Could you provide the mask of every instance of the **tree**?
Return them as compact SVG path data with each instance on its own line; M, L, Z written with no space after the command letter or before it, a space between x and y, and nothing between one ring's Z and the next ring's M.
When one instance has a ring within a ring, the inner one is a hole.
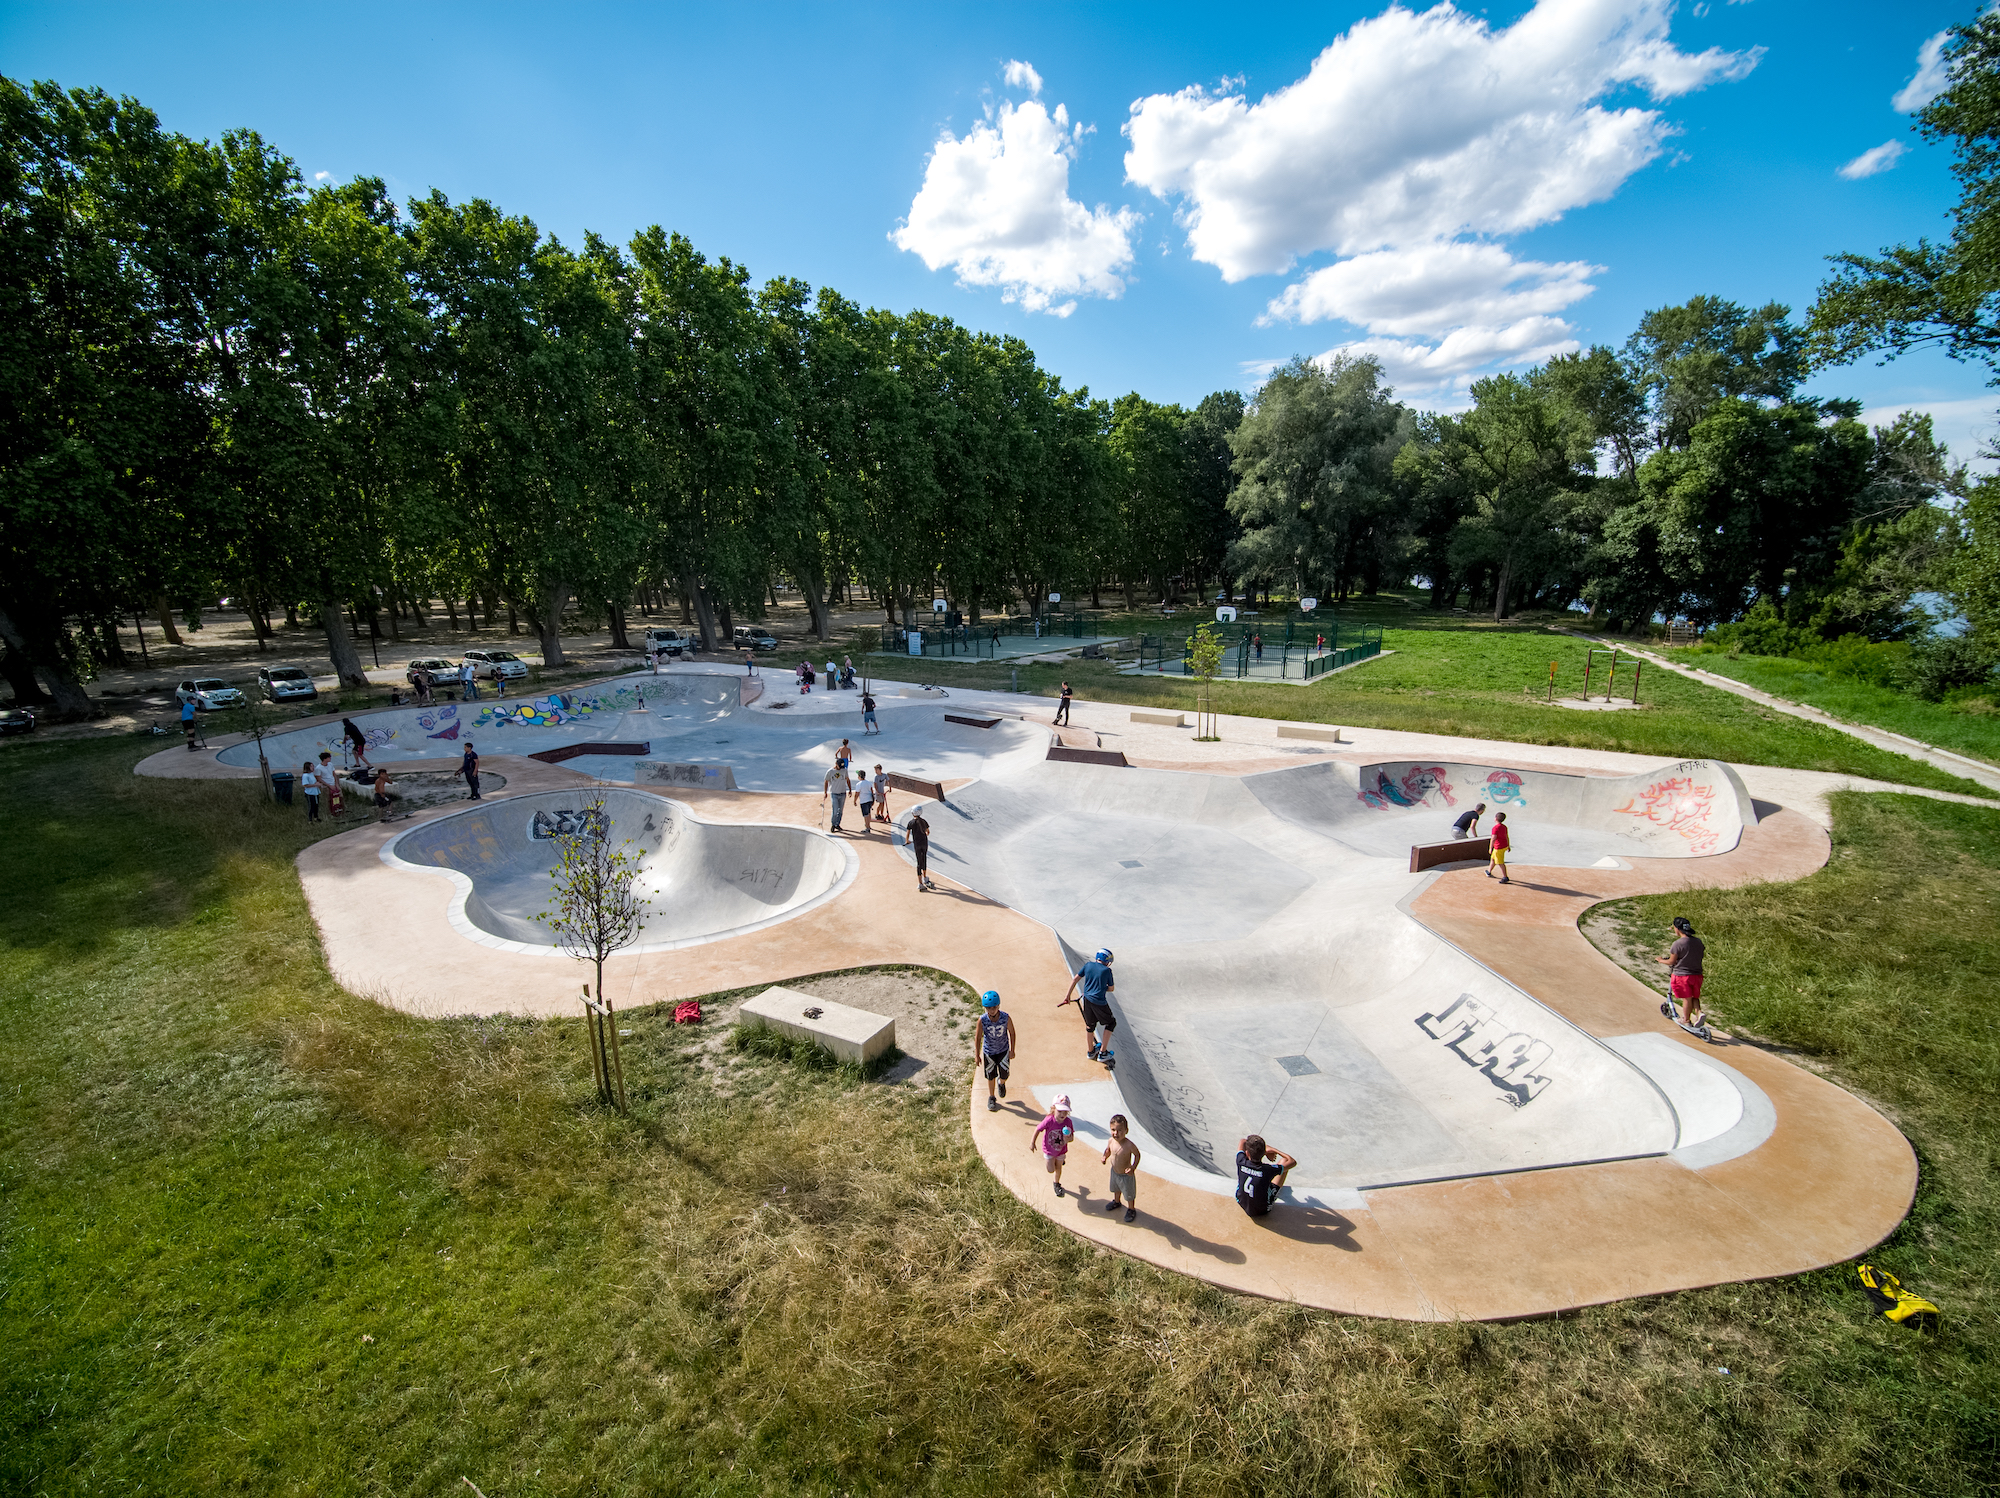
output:
M1212 685L1221 668L1223 644L1215 634L1212 623L1203 622L1188 641L1188 669L1201 681L1200 711L1198 715L1197 742L1219 742L1219 736L1212 708Z
M642 864L630 839L615 846L602 792L586 798L572 830L555 837L557 864L551 869L552 899L540 918L552 931L556 947L573 958L594 964L595 990L606 1024L598 1027L597 1058L600 1089L623 1112L625 1105L616 1023L602 977L605 959L637 939L650 901L633 888ZM608 1062L603 1046L605 1029L609 1030Z
M1809 317L1810 353L1816 366L1840 365L1870 354L1881 354L1885 363L1913 349L1935 345L1955 359L1984 363L2000 384L2000 14L1989 8L1953 31L1944 52L1951 84L1918 114L1917 128L1927 140L1952 142L1960 194L1953 211L1951 236L1940 245L1921 238L1913 245L1896 245L1873 257L1850 253L1830 257L1838 269L1821 287Z
M1683 448L1690 442L1693 429L1721 400L1736 399L1788 402L1808 371L1803 333L1789 322L1789 307L1773 302L1753 311L1721 298L1702 295L1683 304L1649 311L1625 346L1629 374L1652 417L1654 447ZM1625 417L1623 392L1610 385L1603 399L1603 415L1614 426Z

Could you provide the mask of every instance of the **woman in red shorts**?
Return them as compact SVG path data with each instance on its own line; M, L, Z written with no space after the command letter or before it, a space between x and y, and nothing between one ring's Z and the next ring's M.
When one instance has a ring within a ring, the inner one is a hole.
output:
M1666 954L1655 960L1670 966L1670 990L1673 1000L1679 1001L1681 1009L1678 1022L1690 1029L1700 1029L1703 1025L1701 994L1703 979L1705 944L1695 933L1687 918L1676 915L1671 923L1678 936ZM1670 1018L1676 1018L1672 1003L1662 1006Z

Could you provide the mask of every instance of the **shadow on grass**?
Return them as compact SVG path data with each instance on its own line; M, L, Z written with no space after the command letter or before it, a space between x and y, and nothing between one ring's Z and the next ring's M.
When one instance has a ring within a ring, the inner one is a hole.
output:
M738 1053L784 1061L812 1070L836 1074L844 1080L857 1083L876 1080L892 1070L904 1059L904 1053L894 1046L865 1063L858 1064L838 1058L826 1047L801 1037L787 1035L761 1024L740 1023L731 1028L729 1044Z

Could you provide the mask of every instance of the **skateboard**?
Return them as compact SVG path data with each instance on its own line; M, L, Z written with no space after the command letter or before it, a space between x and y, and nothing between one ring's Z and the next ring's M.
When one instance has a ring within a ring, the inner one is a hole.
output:
M1691 1026L1683 1022L1670 1002L1664 1001L1660 1004L1661 1012L1683 1031L1706 1042L1715 1043L1713 1033L1710 1027L1705 1021L1699 1025Z

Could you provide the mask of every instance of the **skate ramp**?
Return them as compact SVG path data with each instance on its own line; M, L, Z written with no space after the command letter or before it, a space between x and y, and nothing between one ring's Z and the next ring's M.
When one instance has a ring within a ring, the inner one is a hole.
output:
M1417 923L1400 908L1432 876L1407 873L1408 844L1441 836L1430 824L1491 795L1496 766L1314 764L1241 778L1042 762L966 787L926 813L932 825L932 867L1053 927L1071 964L1100 945L1116 951L1117 1086L1124 1108L1185 1165L1224 1178L1242 1135L1256 1131L1302 1160L1294 1179L1301 1188L1362 1188L1670 1153L1683 1134L1670 1089L1642 1063L1605 1045ZM1510 820L1584 865L1612 855L1689 857L1735 845L1749 801L1725 766L1695 761L1649 776L1609 779L1519 773ZM1093 1076L1079 1020L1077 1077ZM1379 792L1385 774L1408 804Z
M755 931L814 908L844 890L859 870L854 852L820 833L797 827L707 823L664 796L606 788L588 794L602 797L613 843L630 843L642 861L636 889L651 902L631 952L668 950ZM586 793L568 790L508 798L424 823L389 841L380 856L393 866L445 873L459 889L450 916L459 933L485 945L547 953L555 949L541 915L551 899L551 871L559 861L558 836L584 826Z

